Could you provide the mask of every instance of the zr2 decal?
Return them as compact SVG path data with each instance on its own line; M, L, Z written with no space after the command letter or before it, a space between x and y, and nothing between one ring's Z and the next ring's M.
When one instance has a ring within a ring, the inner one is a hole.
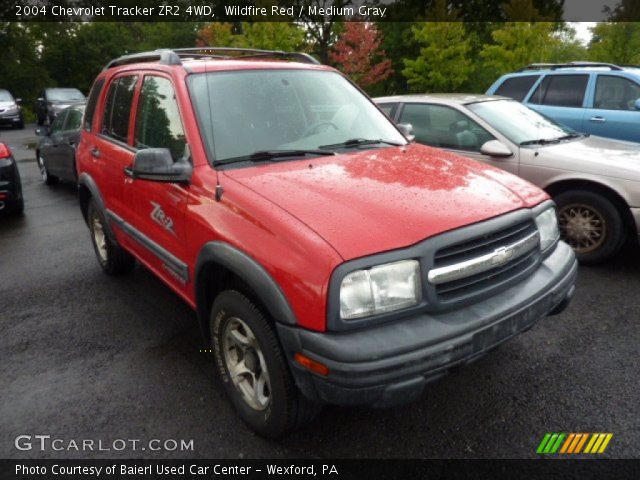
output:
M173 221L170 217L166 215L162 208L158 203L152 201L150 202L153 207L150 216L153 221L157 223L163 227L172 234L176 236L173 226Z

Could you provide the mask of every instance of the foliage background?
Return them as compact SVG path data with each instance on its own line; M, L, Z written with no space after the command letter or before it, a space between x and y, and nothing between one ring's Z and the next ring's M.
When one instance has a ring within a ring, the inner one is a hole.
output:
M108 61L123 54L168 47L192 47L198 45L245 47L310 52L322 60L344 70L372 95L414 92L483 92L501 75L535 62L562 62L576 60L589 60L629 65L640 64L640 23L616 21L623 18L624 10L609 11L610 21L595 25L591 42L587 45L580 44L569 24L559 21L563 10L558 0L510 0L500 4L478 0L396 0L388 16L394 21L379 22L370 28L347 28L341 18L329 18L325 23L309 22L201 23L189 22L157 23L98 22L70 23L0 23L0 88L6 88L22 99L27 111L42 88L54 86L74 86L87 93L95 77ZM381 64L386 65L379 75L370 75ZM529 21L509 21L512 17ZM482 21L487 18L505 21ZM310 0L321 3L327 0Z

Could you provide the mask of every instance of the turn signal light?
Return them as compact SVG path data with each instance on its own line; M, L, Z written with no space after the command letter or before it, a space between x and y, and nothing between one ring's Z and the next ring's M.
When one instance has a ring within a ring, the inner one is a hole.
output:
M299 364L305 368L315 373L325 376L329 375L329 368L321 363L314 360L300 353L296 353L294 356L294 360Z

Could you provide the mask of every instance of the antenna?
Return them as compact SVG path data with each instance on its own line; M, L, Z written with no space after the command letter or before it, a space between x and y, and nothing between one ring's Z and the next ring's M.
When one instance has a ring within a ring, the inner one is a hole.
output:
M213 152L215 155L215 142L213 128L213 113L211 103L211 97L209 83L209 79L207 67L207 62L204 62L204 74L207 96L207 102L210 116L212 133L211 134L211 140ZM214 167L216 177L215 196L215 201L220 203L224 190L220 182L219 170Z

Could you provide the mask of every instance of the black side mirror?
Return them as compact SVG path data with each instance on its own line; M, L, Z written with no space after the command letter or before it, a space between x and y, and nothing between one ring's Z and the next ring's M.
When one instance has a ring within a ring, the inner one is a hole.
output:
M186 159L182 160L174 161L171 154L170 150L166 148L150 148L137 151L130 174L133 178L159 182L178 183L189 183L192 174L193 168L190 162Z
M48 136L50 132L48 127L47 126L43 126L35 129L35 134L38 136Z
M46 100L42 97L38 97L37 100L37 102L40 102L42 103Z
M398 129L403 135L407 140L411 142L415 140L415 135L412 134L413 128L412 124L407 123L403 124L402 123L396 125Z
M21 104L22 102L22 98L15 98L16 105L17 104Z

